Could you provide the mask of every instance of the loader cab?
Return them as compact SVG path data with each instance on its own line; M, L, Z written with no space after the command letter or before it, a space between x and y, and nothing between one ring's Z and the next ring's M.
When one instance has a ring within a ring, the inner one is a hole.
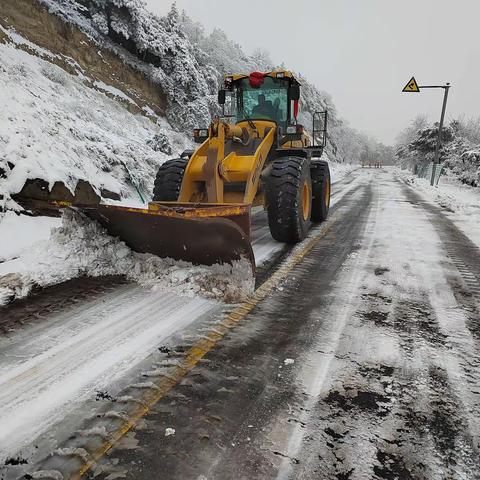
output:
M238 123L242 121L269 120L274 121L278 126L285 128L296 121L293 114L296 110L295 101L298 105L300 93L299 84L290 72L279 71L267 73L254 72L249 75L235 75L225 77L225 90L219 91L219 103L224 105L226 101L226 93L230 95L229 110L229 117L234 117Z

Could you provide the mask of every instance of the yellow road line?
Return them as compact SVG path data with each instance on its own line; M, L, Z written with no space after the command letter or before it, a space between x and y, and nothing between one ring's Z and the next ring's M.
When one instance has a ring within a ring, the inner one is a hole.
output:
M145 415L175 386L193 369L206 354L210 352L223 337L236 325L243 319L285 279L290 271L309 253L330 230L339 217L339 213L336 213L322 230L315 236L307 240L294 249L293 254L286 259L272 276L267 280L254 292L250 298L231 312L219 323L215 325L215 331L211 331L203 338L190 348L183 360L173 368L173 372L167 377L163 376L156 389L143 395L139 400L143 402L143 406L139 406L138 411L129 418L123 425L113 432L111 438L103 443L101 447L91 454L91 459L82 466L71 478L77 480L87 472L125 435L135 426L141 418Z

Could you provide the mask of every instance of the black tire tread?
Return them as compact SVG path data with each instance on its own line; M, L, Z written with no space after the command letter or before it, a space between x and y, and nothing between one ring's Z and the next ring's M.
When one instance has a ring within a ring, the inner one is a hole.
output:
M304 221L301 209L301 189L306 178L310 179L309 164L307 159L299 157L284 157L273 161L266 187L267 203L267 209L270 231L275 240L287 243L297 243L305 238L311 221Z
M179 195L184 173L189 161L188 158L180 158L167 161L159 167L154 183L153 194L153 201L177 201Z
M328 181L331 186L330 179L330 173L328 161L317 160L311 163L312 193L312 213L311 217L313 222L322 222L328 217L329 205L326 205L324 198L325 190Z

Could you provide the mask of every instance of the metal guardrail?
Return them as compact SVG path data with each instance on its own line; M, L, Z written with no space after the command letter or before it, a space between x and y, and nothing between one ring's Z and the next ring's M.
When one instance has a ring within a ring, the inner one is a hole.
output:
M432 169L435 168L434 185L438 186L439 181L440 177L443 172L443 165L436 165L432 162L425 165L418 166L416 174L419 178L423 178L429 180L432 178Z

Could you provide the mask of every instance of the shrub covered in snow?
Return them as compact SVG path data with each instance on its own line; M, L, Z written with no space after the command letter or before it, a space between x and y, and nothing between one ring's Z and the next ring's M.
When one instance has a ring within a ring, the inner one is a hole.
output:
M480 186L480 121L461 119L452 121L449 125L445 126L442 132L442 147L440 151L440 160L445 168L447 173L451 173L464 183L473 186ZM404 130L399 137L396 152L399 164L403 167L408 167L415 171L419 167L434 160L438 134L438 123L427 127L425 117L414 119L411 126Z
M473 146L467 145L463 142L455 142L454 148L450 148L449 154L445 160L444 165L456 176L464 183L473 186L480 187L480 145Z

